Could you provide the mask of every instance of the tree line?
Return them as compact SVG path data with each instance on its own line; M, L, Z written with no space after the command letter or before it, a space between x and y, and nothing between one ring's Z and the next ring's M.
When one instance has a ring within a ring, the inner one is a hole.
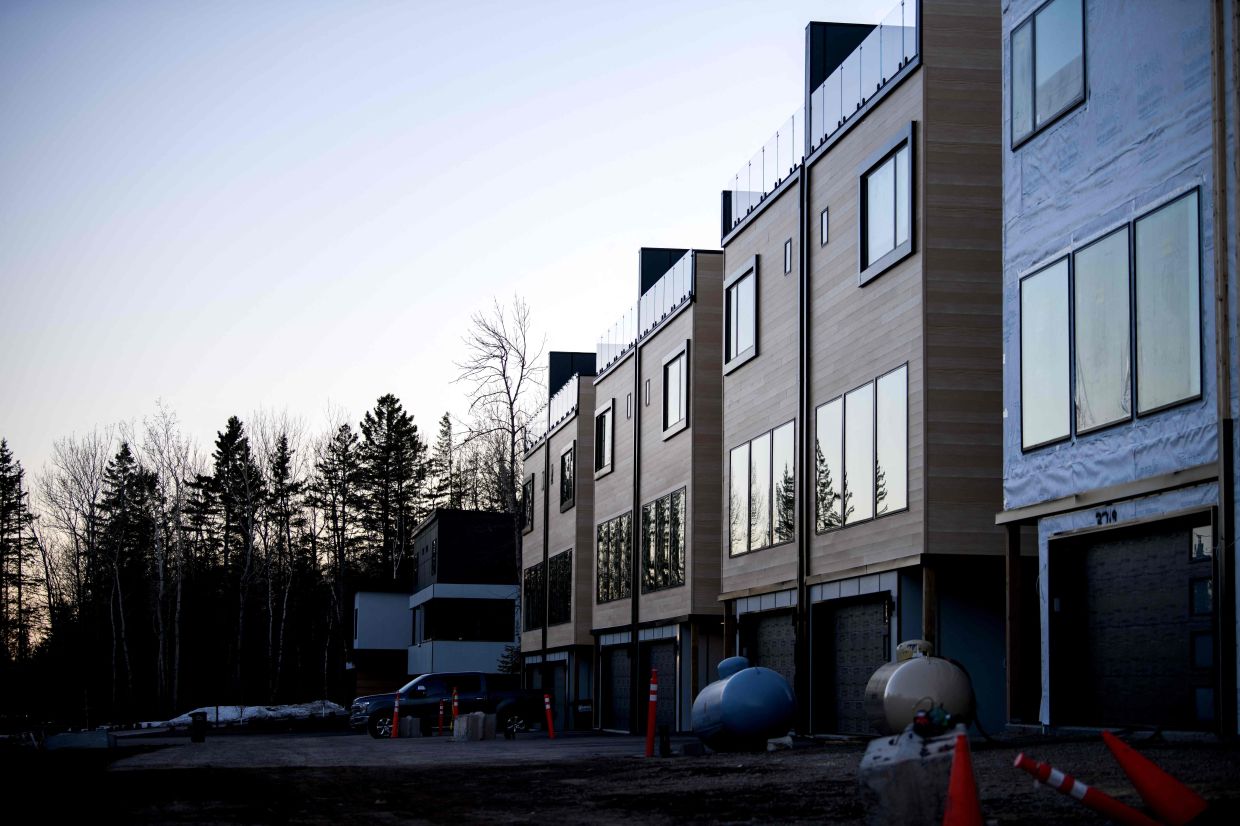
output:
M534 354L526 352L528 313L517 300L511 313L496 304L492 315L478 314L466 343L471 359L459 366L472 402L471 417L459 435L446 412L430 445L396 395L381 395L355 426L337 413L324 432L312 433L286 416L229 417L207 452L198 448L171 411L161 406L140 424L106 428L55 441L48 464L31 479L4 439L0 441L0 710L11 724L48 720L84 726L143 719L165 719L194 706L219 703L255 705L323 697L345 703L352 689L347 670L353 633L352 594L359 590L400 590L412 587L412 536L418 524L435 506L516 512L521 436L535 379ZM512 364L497 366L473 348L494 320L515 327L505 352ZM524 384L507 405L494 395L515 372Z

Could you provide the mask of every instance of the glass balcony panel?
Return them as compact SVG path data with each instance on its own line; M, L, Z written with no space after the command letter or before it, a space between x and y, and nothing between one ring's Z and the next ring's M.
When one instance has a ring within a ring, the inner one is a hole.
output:
M857 50L861 67L861 87L860 101L868 100L877 92L882 82L881 47L882 43L880 27L876 27L866 38Z

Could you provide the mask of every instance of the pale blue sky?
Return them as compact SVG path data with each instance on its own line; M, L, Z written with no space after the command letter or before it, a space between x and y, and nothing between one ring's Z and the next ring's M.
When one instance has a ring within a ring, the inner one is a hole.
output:
M230 414L286 410L319 431L329 402L356 420L383 392L396 392L429 435L443 410L463 411L462 388L451 383L469 316L496 297L523 295L549 348L587 350L633 299L639 246L718 247L722 185L801 102L804 26L810 19L877 22L898 0L751 2L211 2L6 2L0 6L0 433L30 471L39 469L56 437L150 414L161 398L205 448Z

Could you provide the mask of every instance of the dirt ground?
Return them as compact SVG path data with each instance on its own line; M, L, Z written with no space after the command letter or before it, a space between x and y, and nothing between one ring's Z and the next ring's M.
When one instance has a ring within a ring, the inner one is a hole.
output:
M432 759L398 766L304 766L159 768L161 757L184 747L132 746L117 752L148 752L128 770L115 753L51 753L6 760L5 775L19 783L15 787L45 802L48 815L82 814L131 823L302 823L306 824L437 823L541 824L548 822L617 824L726 823L863 823L865 815L857 792L856 773L865 745L857 742L798 743L795 749L771 753L654 759L614 755L589 757L588 743L574 759L538 760L540 744L531 744L528 760L485 761L452 762ZM999 824L1104 823L1073 800L1040 786L1010 765L1021 749L1139 808L1141 802L1097 736L1067 741L1034 738L974 745L974 760L984 817ZM1136 743L1139 749L1212 801L1211 822L1240 823L1240 749L1215 743ZM340 737L342 760L352 748L369 749L368 738ZM297 737L287 737L287 749L301 748ZM641 741L631 738L638 755Z

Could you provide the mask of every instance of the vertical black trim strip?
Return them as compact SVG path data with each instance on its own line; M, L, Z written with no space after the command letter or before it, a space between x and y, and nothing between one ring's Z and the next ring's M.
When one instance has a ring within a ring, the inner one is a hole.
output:
M799 219L798 308L798 401L794 427L794 445L800 445L800 451L794 449L794 477L800 496L794 491L794 506L797 510L795 545L799 559L797 567L797 604L794 609L795 629L794 654L794 692L805 700L798 705L796 727L800 733L812 731L810 671L809 616L807 577L810 571L810 537L813 533L807 530L806 480L808 440L804 437L811 399L809 384L810 353L809 290L810 221L811 217L808 167L803 163L799 170ZM796 463L797 452L803 459Z

